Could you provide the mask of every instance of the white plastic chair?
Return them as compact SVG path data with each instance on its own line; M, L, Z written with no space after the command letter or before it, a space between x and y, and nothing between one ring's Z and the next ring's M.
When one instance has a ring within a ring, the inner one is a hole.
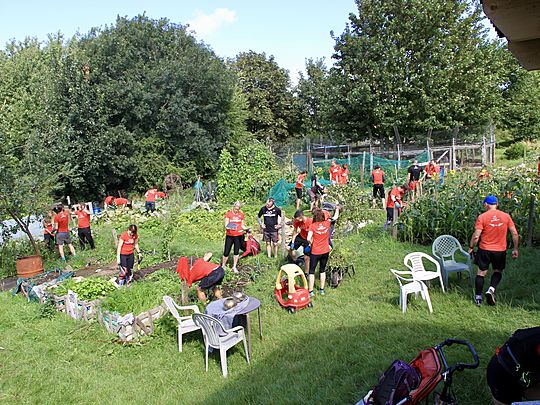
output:
M434 279L439 278L440 284L443 292L445 292L445 288L442 276L440 265L435 259L428 255L422 252L413 252L404 257L404 262L405 266L411 270L414 280L426 281ZM436 269L435 271L427 271L424 266L423 259L427 260L435 265Z
M200 326L203 333L205 344L205 368L208 372L208 358L209 348L211 347L220 351L220 357L223 376L227 377L228 373L227 368L227 362L226 351L241 341L243 342L245 353L248 365L250 362L247 344L243 327L239 326L226 330L221 322L217 319L205 314L193 314L193 319L196 325Z
M438 260L441 266L443 279L446 288L448 288L448 277L450 272L457 272L460 277L462 272L465 271L469 273L470 283L471 284L474 275L470 256L468 252L464 251L459 241L454 237L450 235L441 235L433 242L432 249L433 256ZM462 253L461 254L466 261L456 261L456 252Z
M422 298L427 302L430 313L434 312L433 311L427 285L422 281L414 279L412 271L401 271L390 269L398 281L400 285L400 294L399 303L402 309L402 312L405 313L407 306L407 298L409 294L414 293L416 298L420 292Z
M182 335L187 333L201 329L200 327L195 324L191 315L185 316L180 316L179 311L192 311L195 313L200 313L199 308L195 305L184 306L180 306L169 296L163 296L163 300L171 314L175 317L178 322L178 346L179 352L182 352Z

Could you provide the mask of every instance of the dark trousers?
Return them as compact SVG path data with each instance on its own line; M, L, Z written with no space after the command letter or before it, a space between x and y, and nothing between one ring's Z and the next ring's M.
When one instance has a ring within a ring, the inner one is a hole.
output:
M155 210L155 202L151 202L147 201L145 204L146 214L150 213L149 212L149 211L153 213Z
M44 234L44 242L46 243L47 247L50 251L53 251L54 249L54 244L55 244L53 236L49 234Z
M91 249L95 249L94 241L92 236L90 227L86 228L78 228L78 236L80 244L81 249L84 250L86 246L87 242L89 244Z

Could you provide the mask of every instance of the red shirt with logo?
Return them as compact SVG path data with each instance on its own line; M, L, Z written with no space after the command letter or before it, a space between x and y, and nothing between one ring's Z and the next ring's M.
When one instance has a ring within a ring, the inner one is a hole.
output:
M155 202L157 196L158 190L156 189L150 189L145 193L146 201L147 202Z
M114 202L117 207L127 205L128 201L127 199L123 198L116 198L114 201Z
M301 188L303 187L303 183L306 176L306 174L299 174L297 178L295 188Z
M133 254L134 250L134 247L138 240L138 235L132 236L129 235L128 231L124 231L120 236L120 238L123 242L120 252L120 254L125 255Z
M79 229L88 228L90 227L90 216L86 211L82 210L79 210L75 212L75 213L78 219L78 227Z
M401 204L402 195L403 196L398 187L394 187L391 191L388 196L387 203L387 208L394 208L396 202L397 202ZM395 197L395 201L392 198L393 195Z
M317 255L328 253L330 250L329 238L330 232L330 225L331 225L329 220L326 220L322 222L313 222L309 229L313 234L313 238L311 244L311 253Z
M479 216L475 224L475 229L482 231L480 239L479 248L485 250L501 252L507 250L507 232L509 227L515 227L513 220L508 214L497 209L493 210L490 209Z
M333 166L331 165L329 170L330 174L330 180L333 181L338 181L339 173L341 169L339 165L338 166L337 164Z
M239 236L243 235L242 229L241 228L243 219L244 221L244 216L243 212L239 211L235 214L233 210L231 210L226 213L225 218L229 218L229 224L236 224L236 229L226 229L226 235L233 236Z
M58 224L57 232L61 233L64 232L69 232L69 226L68 228L69 220L69 215L64 211L63 211L59 213L54 217L54 222Z
M303 239L307 239L308 232L311 225L313 221L312 218L306 218L305 220L301 221L295 219L293 224L293 228L296 229L300 229L299 236L303 238Z
M383 178L385 174L383 170L377 169L371 172L372 175L374 184L379 185L384 184Z
M344 168L346 169L341 169L340 173L339 180L338 182L341 184L347 184L348 180L349 172L348 168Z

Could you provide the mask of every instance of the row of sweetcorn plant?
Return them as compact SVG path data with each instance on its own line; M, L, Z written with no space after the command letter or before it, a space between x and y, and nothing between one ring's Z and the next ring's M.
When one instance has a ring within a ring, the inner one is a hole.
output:
M403 213L400 218L399 237L403 240L419 243L428 244L441 234L451 234L464 244L469 240L473 232L476 219L484 210L483 201L487 195L495 195L499 201L499 209L511 215L523 242L527 237L531 204L533 204L532 216L534 221L533 241L540 242L540 204L539 200L540 184L535 171L522 167L510 168L491 169L489 178L478 180L476 171L465 171L458 173L451 172L446 176L442 185L434 182L425 184L422 196L416 199Z

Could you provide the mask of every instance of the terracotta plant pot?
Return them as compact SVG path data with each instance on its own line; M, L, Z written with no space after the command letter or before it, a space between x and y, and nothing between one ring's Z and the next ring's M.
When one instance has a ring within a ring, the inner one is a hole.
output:
M43 273L44 270L41 256L38 255L23 257L17 259L16 264L17 275L20 277L27 278L34 276L38 274Z

